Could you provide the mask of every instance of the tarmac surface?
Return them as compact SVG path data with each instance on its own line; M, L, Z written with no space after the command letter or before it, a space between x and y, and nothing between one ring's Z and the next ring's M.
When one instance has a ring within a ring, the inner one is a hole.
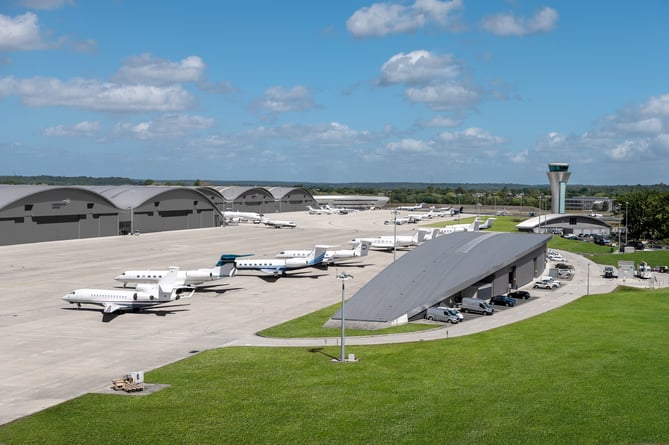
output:
M356 237L393 234L395 226L383 224L393 216L387 209L342 215L310 215L306 212L283 213L271 216L277 219L296 221L296 229L275 229L248 223L224 227L78 240L61 241L0 247L0 278L6 289L0 296L0 351L3 380L0 384L0 425L90 392L104 392L114 379L134 371L149 371L208 349L230 346L313 346L338 345L339 338L297 339L258 338L257 332L341 301L341 283L334 276L344 270L355 277L345 283L348 298L393 261L393 252L372 251L361 263L324 269L308 269L277 279L258 273L245 271L213 288L196 292L192 298L136 313L122 313L104 320L100 306L85 306L79 310L60 298L75 288L113 289L120 286L112 278L122 271L130 269L164 269L172 265L187 269L212 267L223 253L252 253L259 258L270 258L283 249L309 249L319 243L349 248L348 241ZM565 259L575 266L575 278L556 290L532 290L533 299L517 307L456 325L415 333L346 338L346 345L375 344L439 339L470 334L522 320L566 304L584 295L610 292L620 282L601 278L601 267L580 256L564 252ZM417 225L396 225L397 235L412 234ZM649 286L648 281L627 280L627 285Z

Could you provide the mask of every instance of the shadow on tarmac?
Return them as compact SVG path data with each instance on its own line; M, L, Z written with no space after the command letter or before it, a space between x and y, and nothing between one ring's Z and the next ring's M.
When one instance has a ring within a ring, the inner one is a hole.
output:
M108 323L112 321L121 314L151 314L160 317L164 317L175 314L179 312L187 311L190 310L186 308L182 309L172 309L175 308L179 308L185 306L190 306L187 304L181 304L177 305L174 305L167 307L162 306L158 307L153 307L140 310L121 310L111 313L104 313L101 309L88 307L75 308L68 307L60 309L71 311L102 312L102 317L101 321L104 323Z

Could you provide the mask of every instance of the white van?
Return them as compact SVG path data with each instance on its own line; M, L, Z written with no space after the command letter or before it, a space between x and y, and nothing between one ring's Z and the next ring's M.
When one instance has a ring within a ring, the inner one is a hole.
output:
M463 298L462 304L460 309L465 313L470 312L483 314L488 315L493 315L494 309L490 304L483 300L475 298Z
M460 321L457 313L449 308L443 307L431 307L427 309L425 317L428 320L432 321L432 320L445 322L449 323L456 324Z

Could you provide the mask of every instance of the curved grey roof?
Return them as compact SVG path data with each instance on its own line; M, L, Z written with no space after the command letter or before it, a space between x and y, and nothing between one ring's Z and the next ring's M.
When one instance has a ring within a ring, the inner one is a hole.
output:
M380 273L356 293L346 304L346 320L351 321L388 323L405 315L409 318L438 303L444 298L462 291L546 244L552 235L492 232L457 232L432 239L407 253ZM340 311L331 318L341 319Z
M302 187L280 187L271 187L267 190L277 199L281 199L287 195L293 192L298 191L303 193L313 198L312 194L309 191Z
M30 196L49 191L60 190L66 191L69 190L76 190L94 194L103 200L108 202L110 206L115 206L115 203L110 200L110 199L87 187L75 186L61 186L39 185L0 185L0 211L17 201L22 200Z
M563 223L568 224L571 218L576 218L580 221L586 223L611 228L611 225L599 218L584 215L574 214L558 214L555 213L551 214L541 215L530 218L516 225L516 228L521 231L531 231L534 229L543 225L559 224Z
M197 190L191 187L179 186L135 186L130 185L126 186L89 186L84 188L94 191L112 201L118 209L136 208L161 195L172 191L181 190L185 190L201 196L209 201L209 198Z
M263 187L247 186L224 186L215 188L219 191L226 201L233 201L239 198L246 193L250 191L255 191L259 194L264 195L270 198L273 198L273 196L268 190Z

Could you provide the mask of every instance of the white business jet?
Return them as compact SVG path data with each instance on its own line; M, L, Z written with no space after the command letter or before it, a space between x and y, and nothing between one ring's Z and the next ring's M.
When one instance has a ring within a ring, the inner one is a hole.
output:
M364 241L371 242L370 247L375 249L390 250L397 248L405 248L415 246L423 242L427 235L431 233L431 229L423 229L421 228L413 235L381 236L373 238L365 238L353 239L350 243L352 244Z
M207 282L217 280L234 276L236 270L234 264L226 264L211 268L207 268L192 270L179 270L177 280L183 283L184 286L197 287L202 285ZM114 280L122 282L124 288L129 283L145 284L148 283L156 283L170 271L166 270L129 270L123 272L115 277Z
M368 241L362 241L356 245L354 249L326 250L323 262L329 265L332 264L351 261L361 257L367 256L371 243ZM306 258L313 252L310 250L285 250L276 255L277 258Z
M183 283L178 280L178 268L171 268L158 283L148 284L139 284L135 290L76 289L61 298L80 308L82 304L102 305L104 314L127 310L139 310L149 307L167 303L182 298L192 297L194 288L184 288L190 291L189 295L183 296L179 293L184 290Z
M237 270L255 270L276 276L286 276L288 271L321 266L325 256L326 246L320 245L316 245L307 258L261 259L238 259L241 257L250 255L240 255L230 254L222 255L217 265L224 265L233 262Z
M325 214L331 214L335 212L330 211L330 210L319 207L320 208L314 208L310 206L307 206L309 215L310 214L320 215Z
M227 211L224 211L223 214L224 218L229 221L248 221L258 223L263 219L263 215L259 213L253 212L228 211Z
M414 211L423 209L424 203L420 203L413 206L400 206L396 208L397 210Z
M292 221L282 220L275 220L265 219L265 218L260 221L267 226L275 228L294 228L296 227L296 223Z

